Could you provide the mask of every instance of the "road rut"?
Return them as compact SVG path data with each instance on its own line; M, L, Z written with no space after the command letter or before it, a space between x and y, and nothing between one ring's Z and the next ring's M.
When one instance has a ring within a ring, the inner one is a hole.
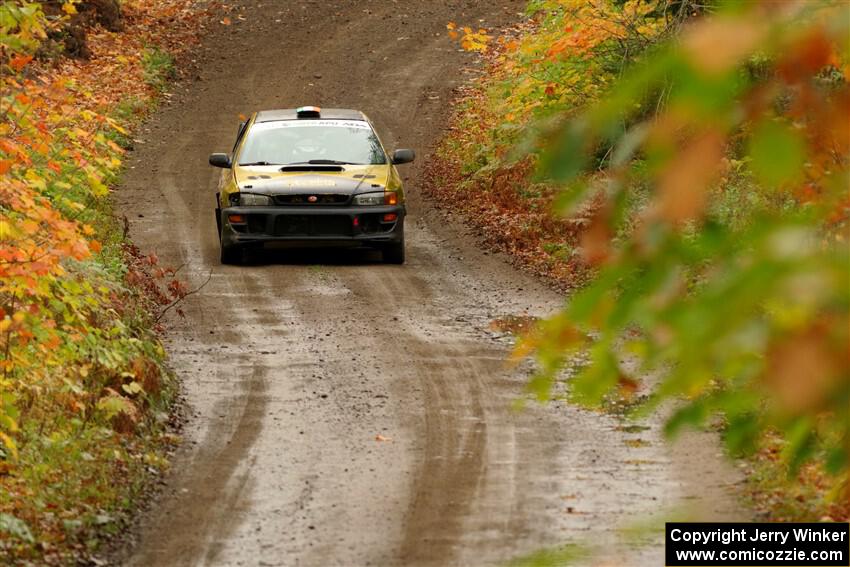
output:
M546 315L559 307L564 298L477 248L473 239L431 210L418 189L428 149L438 139L452 88L468 78L469 58L445 37L445 23L451 20L491 27L514 20L525 6L521 1L475 2L330 1L268 2L237 0L233 25L212 32L196 55L196 72L143 129L116 200L130 220L132 238L197 285L210 277L208 285L187 301L185 320L175 322L167 346L188 400L190 419L166 489L139 528L137 543L121 551L116 559L128 565L493 565L546 546L587 541L605 547L612 561L637 565L660 565L662 549L657 536L648 536L639 548L621 541L617 529L689 503L704 508L704 519L741 517L730 491L738 477L723 465L710 437L692 436L672 449L660 441L657 422L639 435L624 432L615 418L553 403L515 412L510 405L521 394L529 369L505 367L511 340L489 329L491 319L510 314ZM359 108L374 120L388 147L413 147L420 153L417 164L402 170L409 195L408 262L403 266L381 265L374 253L313 252L265 255L246 267L220 267L213 210L218 171L206 165L207 154L231 147L240 113L306 104Z

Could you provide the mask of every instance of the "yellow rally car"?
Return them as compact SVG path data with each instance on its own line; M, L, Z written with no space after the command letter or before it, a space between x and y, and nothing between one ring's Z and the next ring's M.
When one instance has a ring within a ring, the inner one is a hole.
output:
M222 264L234 264L242 262L244 249L252 248L327 246L367 246L381 249L385 263L404 263L404 196L401 179L394 165L414 161L414 150L398 149L389 157L367 117L359 111L343 109L326 109L311 106L295 109L259 111L241 125L231 154L215 153L210 155L209 164L229 170L222 177L217 195L216 219L220 237Z

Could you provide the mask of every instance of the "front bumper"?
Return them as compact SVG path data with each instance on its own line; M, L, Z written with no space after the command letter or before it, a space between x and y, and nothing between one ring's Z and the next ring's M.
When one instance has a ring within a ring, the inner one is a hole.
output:
M218 210L221 229L221 242L223 247L244 246L268 247L285 246L366 246L401 241L403 237L403 225L405 210L403 206L333 207L308 205L293 207L230 207ZM396 219L388 223L383 220L386 214L396 214ZM245 222L231 222L231 215L241 215Z

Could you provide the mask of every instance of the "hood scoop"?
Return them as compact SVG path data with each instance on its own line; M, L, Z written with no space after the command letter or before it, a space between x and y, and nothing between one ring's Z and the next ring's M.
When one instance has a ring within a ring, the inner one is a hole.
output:
M280 172L309 172L313 171L326 172L341 172L345 170L341 165L321 164L294 164L292 165L287 165L280 168Z

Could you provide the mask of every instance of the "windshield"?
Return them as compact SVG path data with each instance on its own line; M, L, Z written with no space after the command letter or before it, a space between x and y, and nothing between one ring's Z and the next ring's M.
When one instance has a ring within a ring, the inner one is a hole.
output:
M256 123L250 130L238 158L239 165L281 165L315 163L348 164L387 164L386 156L375 134L369 124L364 121L338 120L285 120L273 122Z

